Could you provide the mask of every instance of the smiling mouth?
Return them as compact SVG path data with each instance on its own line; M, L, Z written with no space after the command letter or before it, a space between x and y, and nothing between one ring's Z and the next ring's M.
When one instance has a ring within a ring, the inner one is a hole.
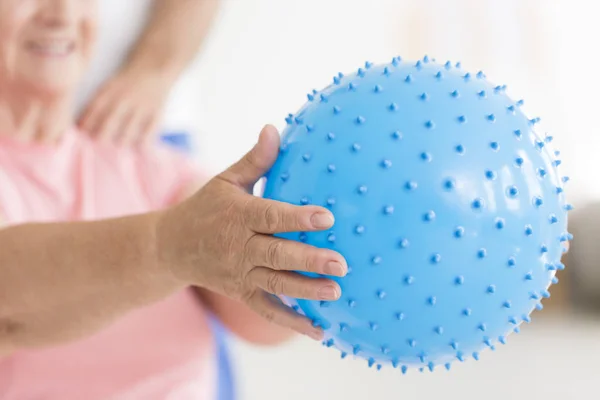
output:
M71 40L40 40L36 41L31 41L27 42L27 48L33 53L40 56L49 57L65 57L71 54L75 48L75 43Z

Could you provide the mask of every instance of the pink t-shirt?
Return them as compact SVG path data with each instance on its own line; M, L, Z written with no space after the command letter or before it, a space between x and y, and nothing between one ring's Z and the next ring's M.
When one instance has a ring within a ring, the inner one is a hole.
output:
M215 397L216 375L216 360L214 338L210 330L207 311L189 288L157 304L132 312L93 336L67 344L40 350L24 350L0 359L0 400L211 400ZM74 130L63 137L58 145L25 144L0 135L0 226L31 222L99 219L143 212L167 206L181 194L182 189L198 178L196 170L181 157L166 149L138 150L96 144Z

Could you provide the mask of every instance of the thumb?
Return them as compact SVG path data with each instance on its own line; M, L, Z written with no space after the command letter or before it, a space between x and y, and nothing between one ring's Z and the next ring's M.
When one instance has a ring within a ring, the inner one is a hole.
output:
M279 148L280 138L277 129L271 125L266 125L261 131L256 145L244 156L237 162L221 174L222 177L229 181L246 189L251 188L270 169L277 159L279 152Z

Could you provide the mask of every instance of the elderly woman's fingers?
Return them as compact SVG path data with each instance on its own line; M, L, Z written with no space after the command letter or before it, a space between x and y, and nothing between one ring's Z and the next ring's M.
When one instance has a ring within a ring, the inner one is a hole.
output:
M257 233L271 234L289 232L315 231L328 229L334 225L334 217L332 213L325 208L317 206L298 206L283 202L255 197L248 199L244 205L243 213L247 227Z
M275 270L300 271L340 277L346 276L347 271L347 265L345 259L338 253L327 249L323 249L297 242L273 237L265 235L254 235L247 243L246 250L248 262L257 267L266 267Z
M323 278L313 278L302 275L295 272L285 271L276 271L269 268L257 267L248 272L249 283L267 292L277 296L285 296L302 299L334 301L338 299L341 295L341 289L335 281Z
M292 309L283 304L280 300L261 291L255 291L247 303L253 310L267 320L278 325L291 329L299 333L310 337L315 340L322 340L323 336L323 330L313 326L312 322L307 318L297 313Z

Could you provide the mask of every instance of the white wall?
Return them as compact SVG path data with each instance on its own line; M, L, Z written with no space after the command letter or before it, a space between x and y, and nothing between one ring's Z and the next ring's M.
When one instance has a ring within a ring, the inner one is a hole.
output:
M597 18L600 7L597 2L589 2L585 0L561 1L558 8L560 33L556 42L556 51L552 61L559 66L557 81L560 90L558 94L563 106L562 113L562 130L564 148L568 153L568 167L574 179L573 192L578 202L597 200L600 196L599 163L598 150L600 143L600 132L598 131L600 81L598 67L600 56L597 43L600 36L600 25Z

